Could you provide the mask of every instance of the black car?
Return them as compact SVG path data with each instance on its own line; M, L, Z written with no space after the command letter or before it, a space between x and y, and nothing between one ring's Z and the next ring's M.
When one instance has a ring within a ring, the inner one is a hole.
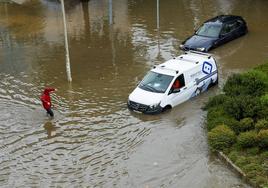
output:
M244 35L248 32L247 25L245 21L242 17L238 16L230 15L221 15L216 17L215 17L206 21L195 33L195 34L185 40L180 46L181 49L186 50L195 50L199 51L206 52L221 45L237 38Z

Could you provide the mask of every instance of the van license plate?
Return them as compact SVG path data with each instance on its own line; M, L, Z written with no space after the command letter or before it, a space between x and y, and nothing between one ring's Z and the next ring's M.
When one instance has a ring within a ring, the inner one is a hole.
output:
M142 112L141 111L133 110L134 112L142 114Z

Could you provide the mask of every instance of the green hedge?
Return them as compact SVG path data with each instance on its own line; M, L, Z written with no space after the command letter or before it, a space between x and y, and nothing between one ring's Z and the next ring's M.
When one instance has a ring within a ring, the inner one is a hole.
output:
M245 74L235 74L230 77L227 81L223 89L223 90L227 96L235 96L244 95L242 96L248 95L256 97L256 96L260 96L264 94L267 87L268 80L266 74L260 71L254 70L256 71L252 71Z
M225 102L225 101L229 99L229 97L224 94L219 94L219 95L209 98L209 100L206 104L204 108L204 110L207 110L211 108L216 107L222 106Z
M221 150L238 166L243 170L253 183L259 186L268 188L268 63L256 68L246 73L232 75L227 81L223 88L223 93L212 98L210 98L204 109L208 111L207 116L208 142L212 150Z
M229 147L235 142L236 138L236 136L234 132L226 125L219 125L211 130L208 134L208 139L209 143L212 148L213 149L218 150L222 150Z
M268 121L265 119L262 119L258 120L258 121L255 126L255 127L258 131L262 129L268 129Z
M261 130L258 134L259 146L264 149L264 148L268 148L268 130Z
M236 97L229 97L223 105L224 110L231 116L238 120L240 120L247 117L251 117L251 118L255 119L259 116L261 109L262 111L262 106L260 102L259 98L254 97L250 96L238 96Z
M221 107L213 107L208 110L207 119L207 127L209 131L216 127L216 126L224 124L228 126L234 130L235 131L241 126L237 125L240 123L235 119L226 113L224 109Z
M239 131L242 132L251 130L255 128L253 119L251 118L244 118L240 120L239 127Z
M249 132L244 132L240 134L239 135L237 139L237 143L240 147L245 148L252 147L258 145L257 133L254 131L247 131Z

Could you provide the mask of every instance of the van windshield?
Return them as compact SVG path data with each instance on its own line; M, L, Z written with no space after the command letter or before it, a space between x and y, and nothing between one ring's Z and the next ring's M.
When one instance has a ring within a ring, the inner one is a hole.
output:
M157 73L150 71L144 78L141 82L138 87L144 90L157 93L164 93L167 89L174 77L172 76L167 75L163 74Z

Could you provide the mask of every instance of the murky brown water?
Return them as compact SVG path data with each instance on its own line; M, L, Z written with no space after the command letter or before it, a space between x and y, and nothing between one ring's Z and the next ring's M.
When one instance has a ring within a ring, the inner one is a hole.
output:
M242 15L248 23L249 34L211 52L217 57L220 73L220 88L230 73L243 71L262 63L268 59L268 1L230 0L166 0L160 2L160 31L156 30L156 1L129 0L113 0L113 24L109 24L109 0L91 0L87 3L72 1L66 2L67 17L73 82L69 85L66 80L63 30L60 4L51 0L29 0L21 4L0 3L0 179L0 187L113 187L202 187L207 188L247 187L241 180L218 160L210 157L203 123L205 113L200 109L205 101L219 91L218 86L195 99L187 102L167 113L155 116L147 116L129 112L126 106L127 98L138 82L153 64L159 63L181 53L178 49L180 42L192 33L194 28L210 17L224 13ZM43 86L53 86L59 90L53 95L56 117L50 121L39 103L39 96Z

